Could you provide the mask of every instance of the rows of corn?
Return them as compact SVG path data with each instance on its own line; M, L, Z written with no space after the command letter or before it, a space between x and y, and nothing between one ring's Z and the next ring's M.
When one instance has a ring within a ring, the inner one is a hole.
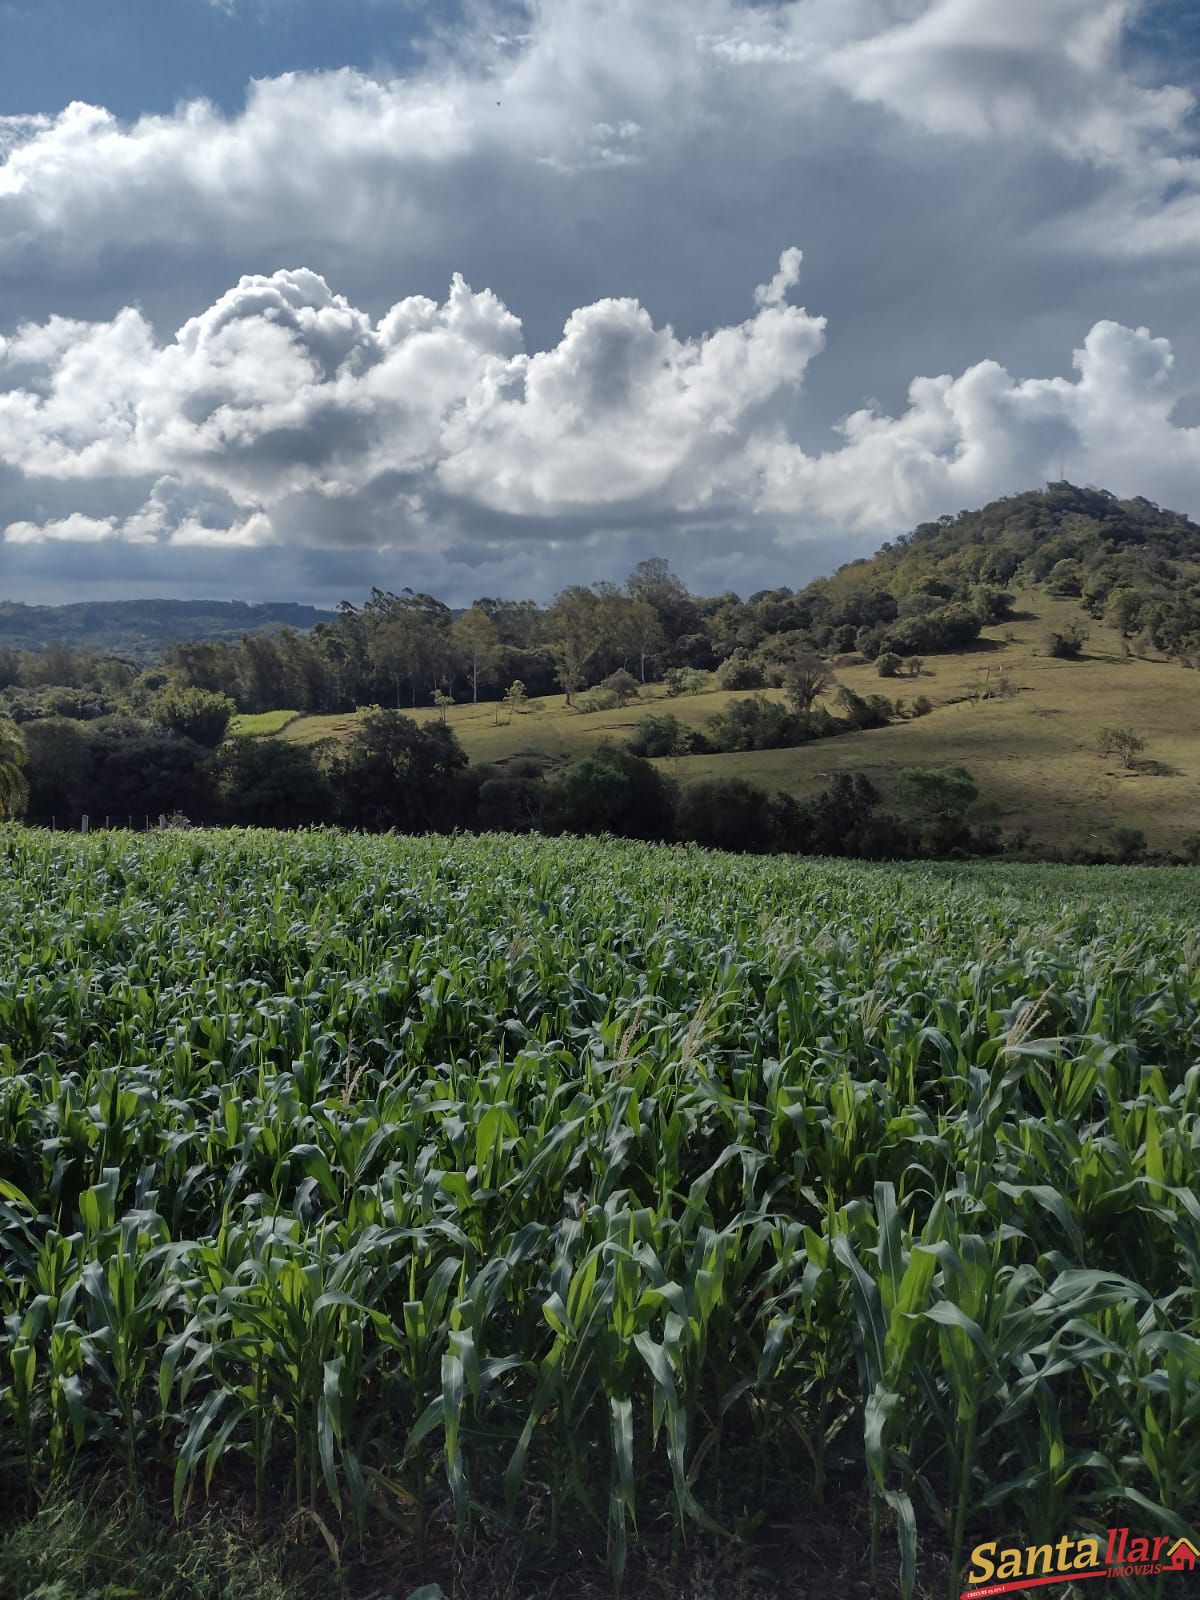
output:
M1182 871L881 867L740 859L606 842L195 834L64 836L0 830L0 1468L31 1493L57 1478L101 1471L171 1481L180 1507L219 1490L306 1509L341 1541L386 1522L406 1539L516 1531L551 1548L593 1537L619 1578L639 1529L746 1533L785 1498L797 1517L835 1487L859 1493L910 1582L922 1541L958 1568L974 1531L1041 1542L1121 1519L1187 1533L1200 1511L1200 977L1195 940L1200 879Z

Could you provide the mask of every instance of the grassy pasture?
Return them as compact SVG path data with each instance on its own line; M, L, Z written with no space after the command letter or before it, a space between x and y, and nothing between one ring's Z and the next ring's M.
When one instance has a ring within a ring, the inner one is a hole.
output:
M1021 618L986 631L975 649L930 658L921 678L881 680L872 664L838 668L838 679L863 695L877 692L907 700L924 693L936 708L928 716L793 749L690 757L663 763L681 782L711 776L735 776L804 797L823 787L841 769L865 771L886 794L901 768L962 763L970 768L1006 831L1027 828L1037 843L1062 845L1103 836L1117 824L1142 828L1154 850L1175 850L1187 834L1200 831L1200 678L1172 661L1126 656L1117 632L1085 618L1091 635L1078 662L1055 660L1042 653L1046 631L1082 616L1077 605L1032 591L1020 595ZM688 726L702 728L730 699L741 697L720 691L668 700L660 685L649 685L642 700L616 711L580 714L555 695L533 702L537 709L508 721L491 706L454 705L447 716L472 762L502 762L519 754L539 754L555 765L582 755L606 738L624 743L637 719L651 711L670 711ZM1097 731L1108 724L1133 726L1148 743L1144 758L1132 772L1095 752ZM307 743L344 738L356 719L344 715L290 720L282 736ZM1001 669L1016 689L1015 696L970 703L966 697L990 670L994 681ZM419 720L439 715L430 707L411 712Z
M237 714L231 721L229 731L230 737L266 737L278 735L302 715L298 711L282 709L256 713Z
M570 1573L575 1595L611 1577L646 1595L648 1562L668 1559L675 1575L734 1536L792 1594L798 1529L853 1529L839 1566L803 1574L810 1591L848 1575L886 1591L954 1587L975 1537L1044 1542L1112 1518L1156 1532L1188 1530L1200 1505L1200 977L1194 957L1200 874L1186 870L875 866L736 857L590 841L195 833L81 838L5 829L0 849L0 1506L31 1519L0 1546L34 1591L39 1496L100 1483L167 1497L184 1516L324 1532L347 1581L357 1552L387 1549L388 1577L356 1592L405 1596L427 1581L472 1597L547 1592L535 1575ZM499 1548L512 1563L504 1579L478 1564Z

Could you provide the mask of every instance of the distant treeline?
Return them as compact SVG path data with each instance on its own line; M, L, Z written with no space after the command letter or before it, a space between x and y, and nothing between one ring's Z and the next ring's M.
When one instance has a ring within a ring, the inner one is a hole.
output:
M23 728L22 808L29 823L77 828L86 813L92 826L142 826L172 815L193 823L289 828L325 824L367 831L448 832L453 830L601 834L657 841L685 840L727 850L883 857L993 853L1001 844L995 828L974 820L978 794L964 769L906 773L897 791L908 804L898 811L884 809L879 794L862 775L838 775L827 794L804 804L783 793L772 795L740 779L707 780L681 787L648 760L610 743L553 773L538 758L517 758L502 766L470 764L450 726L439 721L418 722L398 711L365 713L345 744L324 751L278 739L233 738L216 749L158 725L128 719L85 725L57 719L33 723Z
M79 653L114 654L145 663L159 659L165 645L184 638L238 638L248 632L285 626L306 630L331 614L310 605L288 602L249 603L244 601L153 599L103 601L93 600L55 605L29 605L13 601L0 601L0 646L16 651L42 651L58 645Z
M781 685L796 658L854 653L903 659L969 645L984 624L1005 617L1011 597L978 584L956 598L919 592L901 598L883 589L821 581L797 592L784 588L754 594L695 597L661 559L642 562L623 585L571 586L548 605L484 597L457 614L433 595L375 590L361 607L344 602L334 618L302 633L288 628L226 640L179 642L167 648L162 665L143 670L111 657L74 654L61 645L36 655L0 649L0 707L19 721L54 715L86 720L125 711L143 712L168 683L226 695L241 713L287 708L310 713L338 712L376 704L402 708L449 700L496 700L518 679L532 698L562 690L573 705L620 671L640 682L699 671L716 672L717 686L738 690Z
M518 679L532 698L562 689L571 704L619 671L643 681L696 671L716 672L720 687L750 689L781 684L797 657L856 654L879 663L888 677L915 658L968 647L982 629L1012 615L1012 586L1036 584L1116 626L1135 648L1162 650L1192 665L1200 659L1200 528L1176 512L1063 483L919 526L881 551L797 590L782 586L749 595L694 596L661 558L641 562L623 584L570 585L549 604L484 596L459 612L428 593L374 591L362 606L347 602L303 632L294 627L174 642L151 670L129 659L55 645L36 653L0 646L0 707L20 721L50 715L83 719L143 710L168 682L227 695L242 713L287 708L314 714L378 704L398 707L498 698Z

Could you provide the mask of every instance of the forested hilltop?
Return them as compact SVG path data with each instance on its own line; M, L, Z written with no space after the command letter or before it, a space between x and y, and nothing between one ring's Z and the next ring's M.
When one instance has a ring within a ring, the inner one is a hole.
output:
M308 629L330 614L314 607L291 602L249 603L243 601L151 599L147 600L88 601L56 605L30 605L0 599L0 649L40 651L59 646L74 651L113 653L146 662L160 658L164 646L180 639L237 639L244 633L288 627Z
M1200 526L1180 513L1164 509L1141 497L1123 501L1103 490L1059 482L1040 492L1029 492L1001 499L978 511L963 511L917 527L912 533L884 546L874 558L843 567L831 585L867 586L895 594L911 613L916 596L927 594L936 602L970 597L977 586L1021 584L1037 586L1058 597L1078 598L1088 615L1111 623L1126 637L1140 636L1150 648L1193 657L1200 655Z

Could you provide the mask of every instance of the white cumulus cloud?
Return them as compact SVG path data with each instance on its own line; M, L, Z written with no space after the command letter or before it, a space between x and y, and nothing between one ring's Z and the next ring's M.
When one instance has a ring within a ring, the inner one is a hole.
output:
M867 407L849 415L824 451L801 445L794 430L827 340L825 319L787 301L799 278L800 250L787 248L746 321L683 338L633 298L609 298L575 309L552 348L528 353L519 319L493 294L455 277L444 302L413 295L374 320L305 268L247 277L163 342L137 309L98 324L54 318L0 341L0 465L78 501L70 515L10 522L6 543L122 541L246 549L272 544L438 549L448 539L517 548L542 538L586 538L599 529L767 524L784 543L840 530L860 535L896 532L925 517L1057 476L1060 471L1128 493L1148 493L1200 513L1200 431L1174 421L1180 390L1170 343L1144 328L1097 322L1075 354L1073 376L1017 377L985 358L958 374L916 378L898 415ZM146 486L140 510L116 514L103 502L114 481Z

